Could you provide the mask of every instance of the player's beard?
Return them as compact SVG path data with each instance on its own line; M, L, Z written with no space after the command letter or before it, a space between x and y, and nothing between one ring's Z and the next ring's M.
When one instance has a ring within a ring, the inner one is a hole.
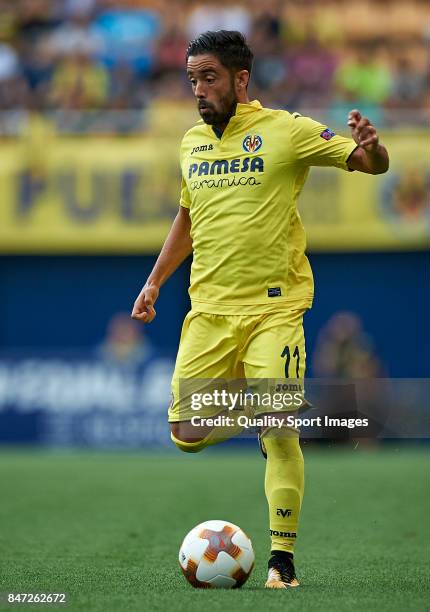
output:
M199 113L205 123L216 126L221 126L226 125L235 112L237 103L236 95L234 89L233 83L231 83L231 88L224 96L220 98L219 102L215 105L204 100L199 101L198 105ZM206 109L202 114L201 110L202 108Z

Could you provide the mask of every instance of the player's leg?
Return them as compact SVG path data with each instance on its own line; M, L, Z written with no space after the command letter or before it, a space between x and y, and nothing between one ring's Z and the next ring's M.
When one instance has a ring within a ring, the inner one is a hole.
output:
M271 541L271 557L269 561L269 576L266 586L270 588L285 588L285 586L298 586L293 562L294 550L298 529L300 513L304 489L304 463L298 434L289 430L279 431L272 429L267 432L264 439L267 457L265 480L265 491L269 509L269 514Z
M197 400L206 393L211 393L222 385L224 380L244 378L243 367L237 360L237 333L231 317L201 313L191 311L184 320L172 384L172 401L169 410L169 418L172 440L180 450L187 452L198 452L207 446L215 444L240 433L242 428L234 423L234 413L225 414L225 409L221 406L205 406ZM227 424L214 426L199 423L204 419L224 415L229 417Z
M273 588L285 588L289 586L298 586L293 563L294 548L296 540L304 488L304 463L299 441L299 433L291 428L285 427L278 430L273 428L263 431L262 441L267 458L265 481L265 491L268 503L272 554L269 564L269 578L265 586ZM284 390L300 386L303 394L303 381L305 369L305 345L303 327L303 311L288 311L284 313L266 315L254 326L244 350L244 366L247 379L276 379ZM287 416L281 411L290 410L289 414L294 414L294 406L284 406L276 416ZM257 409L257 415L267 413L267 408Z

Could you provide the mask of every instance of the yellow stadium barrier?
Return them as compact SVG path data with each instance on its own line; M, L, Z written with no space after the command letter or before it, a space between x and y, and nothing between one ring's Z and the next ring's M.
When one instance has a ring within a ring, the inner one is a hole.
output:
M124 137L61 137L43 130L21 139L0 141L0 253L153 253L158 251L167 233L178 206L180 186L180 173L178 157L180 134ZM430 132L384 133L381 138L390 151L391 167L387 174L376 177L330 169L313 168L300 199L300 212L307 231L309 249L315 250L360 250L426 248L430 247Z

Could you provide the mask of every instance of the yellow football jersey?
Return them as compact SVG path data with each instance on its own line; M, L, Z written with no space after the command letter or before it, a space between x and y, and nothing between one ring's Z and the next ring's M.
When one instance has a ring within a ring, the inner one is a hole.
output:
M239 104L221 137L217 137L212 128L201 120L185 134L181 145L180 156L182 175L181 205L190 210L193 259L189 292L193 310L213 314L254 314L278 311L287 307L310 308L313 297L313 280L311 268L305 253L306 244L305 233L297 207L297 200L311 166L335 166L347 170L347 159L357 145L353 140L338 135L312 119L284 111L263 108L257 100L247 104Z

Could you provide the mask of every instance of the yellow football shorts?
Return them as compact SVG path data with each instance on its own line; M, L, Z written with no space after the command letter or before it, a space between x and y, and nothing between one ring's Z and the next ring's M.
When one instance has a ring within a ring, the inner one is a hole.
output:
M191 396L197 391L206 391L224 386L237 392L241 389L262 390L269 380L271 392L278 391L284 394L292 389L303 389L306 356L303 323L304 309L291 309L280 312L254 315L219 315L190 311L184 320L172 383L172 399L168 414L169 422L187 421L197 414L208 418L226 411L221 405L194 406ZM275 409L281 411L297 411L297 402L281 402ZM266 405L253 406L253 415L273 413ZM226 381L226 384L212 386L210 381Z

